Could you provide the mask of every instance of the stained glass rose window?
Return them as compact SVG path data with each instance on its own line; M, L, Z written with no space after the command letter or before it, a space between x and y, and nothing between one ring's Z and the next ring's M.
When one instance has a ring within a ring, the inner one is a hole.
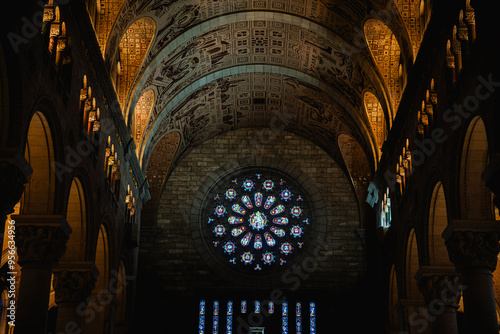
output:
M310 218L310 207L299 185L293 180L275 172L258 171L244 174L240 174L221 183L214 189L213 198L208 199L206 206L205 226L214 251L229 265L242 268L246 271L256 272L267 271L284 265L289 262L304 248L312 222Z

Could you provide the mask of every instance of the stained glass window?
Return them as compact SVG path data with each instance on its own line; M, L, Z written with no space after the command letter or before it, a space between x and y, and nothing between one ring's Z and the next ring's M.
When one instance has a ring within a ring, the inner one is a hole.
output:
M227 304L227 308L226 327L226 334L232 334L232 328L233 310L233 303L232 301L228 301Z
M282 334L288 334L288 304L285 300L282 304Z
M215 253L224 258L224 262L231 266L238 266L246 272L257 272L278 269L296 256L307 242L308 234L311 224L310 207L302 189L293 179L289 179L275 171L253 171L234 175L225 183L220 183L216 186L207 202L205 221L207 228L207 234L211 240Z
M205 322L205 318L206 308L205 310L206 305L204 304L206 304L205 300L201 300L200 302L199 317L199 328L198 330L199 334L204 334Z
M301 304L302 303L298 302L296 304L296 334L302 334L302 323L301 308Z
M314 302L310 302L310 334L316 334L316 305Z
M212 334L218 334L219 320L219 303L218 301L214 301L213 304L213 325Z

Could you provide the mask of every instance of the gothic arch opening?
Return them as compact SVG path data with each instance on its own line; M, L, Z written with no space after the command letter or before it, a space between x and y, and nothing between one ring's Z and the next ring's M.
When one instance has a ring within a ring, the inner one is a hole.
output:
M68 202L66 216L67 223L72 227L72 232L66 245L66 250L61 261L80 261L84 260L85 254L87 222L87 211L85 198L82 185L79 179L75 178L72 182L68 198Z
M406 261L406 290L407 298L412 300L419 299L423 299L417 285L417 281L415 279L415 275L419 268L419 258L417 242L415 232L413 228L409 234L407 246Z
M429 238L429 264L439 266L453 266L448 256L448 252L442 234L448 223L446 201L443 186L441 182L435 185L431 199L429 213L429 224L428 228Z
M116 311L115 318L115 332L121 333L122 329L124 334L128 325L127 314L127 302L126 279L126 268L122 260L118 272L118 276L116 279L116 296L118 304Z
M393 333L398 333L399 316L398 318L397 305L399 300L398 289L398 285L396 272L394 264L392 265L390 273L389 284L389 288L388 311L389 309L388 316L389 316L388 323L388 332Z
M476 116L471 122L468 128L463 145L462 154L460 178L461 202L461 208L462 218L467 219L492 219L491 200L491 193L481 178L482 174L485 169L488 162L488 145L486 132L484 124L480 117Z
M54 156L53 141L50 128L44 115L40 112L36 112L33 116L29 127L25 149L25 158L33 170L31 177L26 186L22 201L21 210L22 214L51 214L53 210L55 191L55 177L53 165L54 161Z

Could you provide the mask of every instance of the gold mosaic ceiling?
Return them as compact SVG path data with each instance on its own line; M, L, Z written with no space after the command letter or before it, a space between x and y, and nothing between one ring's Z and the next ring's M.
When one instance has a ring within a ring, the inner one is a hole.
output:
M401 90L398 78L394 78L395 68L408 70L420 43L419 1L375 1L279 0L198 0L176 1L101 0L101 26L105 28L97 34L108 64L113 64L120 60L122 81L119 86L119 97L124 115L135 140L139 157L144 166L163 137L170 133L179 133L177 158L204 141L220 133L244 127L274 128L294 132L307 138L321 147L339 162L343 161L337 137L343 133L356 142L373 170L380 153L379 149L393 118ZM370 30L370 36L365 36L365 22L376 19L385 25ZM389 54L388 61L383 62L386 46ZM367 91L371 93L369 104L365 99Z

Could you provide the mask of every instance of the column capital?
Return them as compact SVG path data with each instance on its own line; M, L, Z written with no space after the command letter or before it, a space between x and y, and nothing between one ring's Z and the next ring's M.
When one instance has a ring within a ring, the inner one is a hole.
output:
M32 173L32 168L30 167L23 154L15 148L0 148L0 209L1 221L4 222L7 215L13 212L13 208L20 201L24 189L24 185L28 182L29 178Z
M92 261L88 261L80 262L62 262L54 271L54 280L55 300L57 304L64 302L85 302L95 287L95 285L99 271Z
M426 304L430 305L433 301L441 303L448 307L452 307L458 309L461 296L462 287L461 286L461 276L457 273L453 267L421 266L415 276L418 286L424 297Z
M72 230L63 215L17 215L12 217L15 221L16 231L16 241L17 251L19 258L19 264L22 266L30 262L45 263L54 268L63 255L66 249L66 243Z
M481 269L479 268L488 269L494 272L497 262L497 256L500 250L500 224L496 221L491 221L479 220L475 221L469 220L452 220L445 229L442 235L446 244L450 258L459 272L472 268Z

